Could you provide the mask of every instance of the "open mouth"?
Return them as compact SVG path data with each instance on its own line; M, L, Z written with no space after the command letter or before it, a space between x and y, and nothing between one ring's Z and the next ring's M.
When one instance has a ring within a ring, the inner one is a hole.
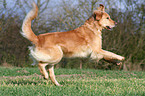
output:
M106 29L110 30L112 28L110 26L106 26Z

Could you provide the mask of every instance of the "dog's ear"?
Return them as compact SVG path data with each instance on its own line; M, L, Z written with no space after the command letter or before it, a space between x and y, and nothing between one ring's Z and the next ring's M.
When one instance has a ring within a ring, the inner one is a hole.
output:
M95 20L99 21L102 17L103 13L99 11L94 11L93 16Z
M105 8L103 4L100 4L100 7L97 8L98 11L103 11L104 13L105 9Z
M100 4L100 8L99 6L96 11L94 11L93 15L95 20L99 21L102 17L103 13L105 10L105 8L103 4Z

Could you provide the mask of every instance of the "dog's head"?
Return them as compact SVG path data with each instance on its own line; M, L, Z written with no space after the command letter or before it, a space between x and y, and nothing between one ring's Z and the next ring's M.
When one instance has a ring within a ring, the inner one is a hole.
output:
M92 20L90 21L94 20L92 21L97 25L99 25L99 27L105 28L109 30L114 27L115 27L115 24L118 24L110 18L109 13L108 15L105 11L105 9L104 5L100 4L100 7L96 10L94 11L92 16L90 17L94 19L90 19Z

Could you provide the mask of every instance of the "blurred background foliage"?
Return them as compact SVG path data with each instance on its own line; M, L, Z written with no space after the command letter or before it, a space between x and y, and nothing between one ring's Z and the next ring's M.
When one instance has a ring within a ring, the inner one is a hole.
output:
M110 14L111 18L117 22L117 26L110 31L106 30L103 30L103 49L119 54L126 57L126 59L123 63L122 70L128 71L135 70L141 71L145 71L145 5L144 0L58 0L34 0L37 4L39 8L38 16L32 23L32 28L36 35L43 33L51 32L60 31L60 32L67 31L74 29L80 26L85 22L100 3L105 5L106 9L106 12ZM22 22L24 18L27 13L31 8L31 0L0 0L0 65L7 66L30 67L33 62L29 55L28 46L31 46L31 43L20 35L21 28ZM111 64L101 60L100 62L91 61L89 58L80 58L82 59L75 58L71 59L63 58L61 62L55 67L60 68L84 68L105 69L109 69L113 70L118 69L118 65Z

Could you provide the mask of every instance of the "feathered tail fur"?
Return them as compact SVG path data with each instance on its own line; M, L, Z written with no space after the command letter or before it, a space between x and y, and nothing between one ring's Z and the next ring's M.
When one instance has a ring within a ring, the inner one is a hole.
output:
M33 32L31 28L31 21L36 18L38 12L38 8L36 4L34 2L32 3L33 7L26 16L23 22L22 26L22 30L21 34L26 38L32 42L33 44L37 44L38 40L38 38Z

